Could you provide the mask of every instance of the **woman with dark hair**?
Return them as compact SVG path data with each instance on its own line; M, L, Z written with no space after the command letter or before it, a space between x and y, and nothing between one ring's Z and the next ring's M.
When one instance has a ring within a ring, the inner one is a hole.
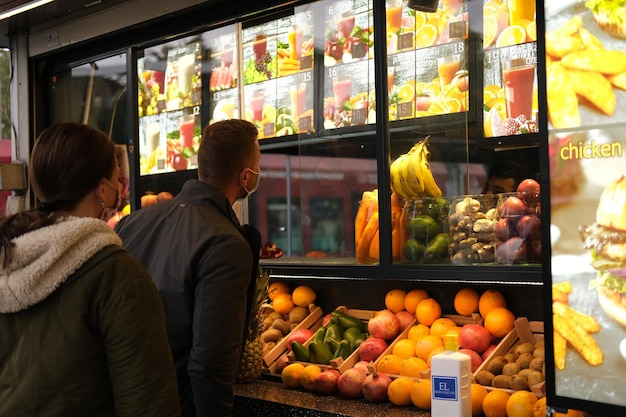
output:
M180 416L175 371L165 329L163 309L156 289L144 267L121 247L121 240L105 222L119 207L120 193L114 143L102 132L86 125L69 122L46 128L37 139L32 150L29 167L30 186L41 203L39 208L23 211L0 220L0 416Z

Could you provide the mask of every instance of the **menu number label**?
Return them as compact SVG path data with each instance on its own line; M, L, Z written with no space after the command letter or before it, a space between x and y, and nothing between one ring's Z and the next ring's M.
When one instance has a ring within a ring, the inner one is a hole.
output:
M263 129L264 137L270 137L274 135L275 131L275 127L274 123L267 123L263 125Z
M303 117L299 119L299 131L302 131L307 132L312 131L312 117Z
M415 37L413 32L407 32L400 34L398 37L398 47L400 50L409 49L413 49L414 47L414 41Z

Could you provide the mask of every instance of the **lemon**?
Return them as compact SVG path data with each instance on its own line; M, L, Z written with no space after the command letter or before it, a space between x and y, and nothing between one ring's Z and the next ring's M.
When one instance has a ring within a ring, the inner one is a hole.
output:
M408 83L406 83L401 87L399 92L398 94L398 98L400 103L412 102L415 98L415 90L414 86Z

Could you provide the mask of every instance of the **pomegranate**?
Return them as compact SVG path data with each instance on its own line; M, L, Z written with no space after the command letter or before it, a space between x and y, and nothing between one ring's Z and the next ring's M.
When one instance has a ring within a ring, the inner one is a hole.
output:
M365 381L366 377L366 373L358 369L350 368L345 371L339 378L337 385L338 389L342 396L349 398L359 398L362 394L362 386Z
M358 349L359 356L362 361L367 361L367 362L376 360L387 348L388 346L387 342L384 339L375 337L370 337L361 343Z
M491 343L486 350L481 353L481 359L484 361L488 358L491 353L496 349L497 345L492 343Z
M340 374L338 370L330 368L324 368L316 377L314 381L314 387L315 391L321 394L327 395L331 395L338 391L338 381L340 377Z
M360 361L356 363L353 367L353 368L361 370L366 373L370 372L369 371L370 362L365 360L360 360Z
M490 343L490 332L484 327L477 324L466 324L461 327L459 334L459 344L461 348L470 349L478 353L481 353L489 347Z
M459 349L459 352L463 353L471 357L471 372L474 373L482 363L482 359L480 355L475 351L470 349Z
M388 400L387 389L392 380L386 373L375 373L367 376L362 386L362 394L365 399L372 402L384 402Z
M368 330L371 336L383 339L387 341L396 337L400 332L400 322L393 312L387 309L384 309L377 312L373 312L368 323Z
M395 314L398 319L400 323L400 331L401 331L405 330L408 326L412 324L415 319L415 316L407 311L403 310L396 313Z

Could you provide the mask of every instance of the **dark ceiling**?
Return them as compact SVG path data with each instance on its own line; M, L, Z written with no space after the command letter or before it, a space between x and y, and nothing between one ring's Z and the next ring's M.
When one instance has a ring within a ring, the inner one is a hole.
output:
M9 47L9 34L30 29L34 27L40 28L61 24L67 21L75 19L95 13L117 5L126 2L126 0L56 0L42 6L12 17L8 19L0 20L0 47ZM30 2L30 0L0 0L0 11L7 11L24 3Z

